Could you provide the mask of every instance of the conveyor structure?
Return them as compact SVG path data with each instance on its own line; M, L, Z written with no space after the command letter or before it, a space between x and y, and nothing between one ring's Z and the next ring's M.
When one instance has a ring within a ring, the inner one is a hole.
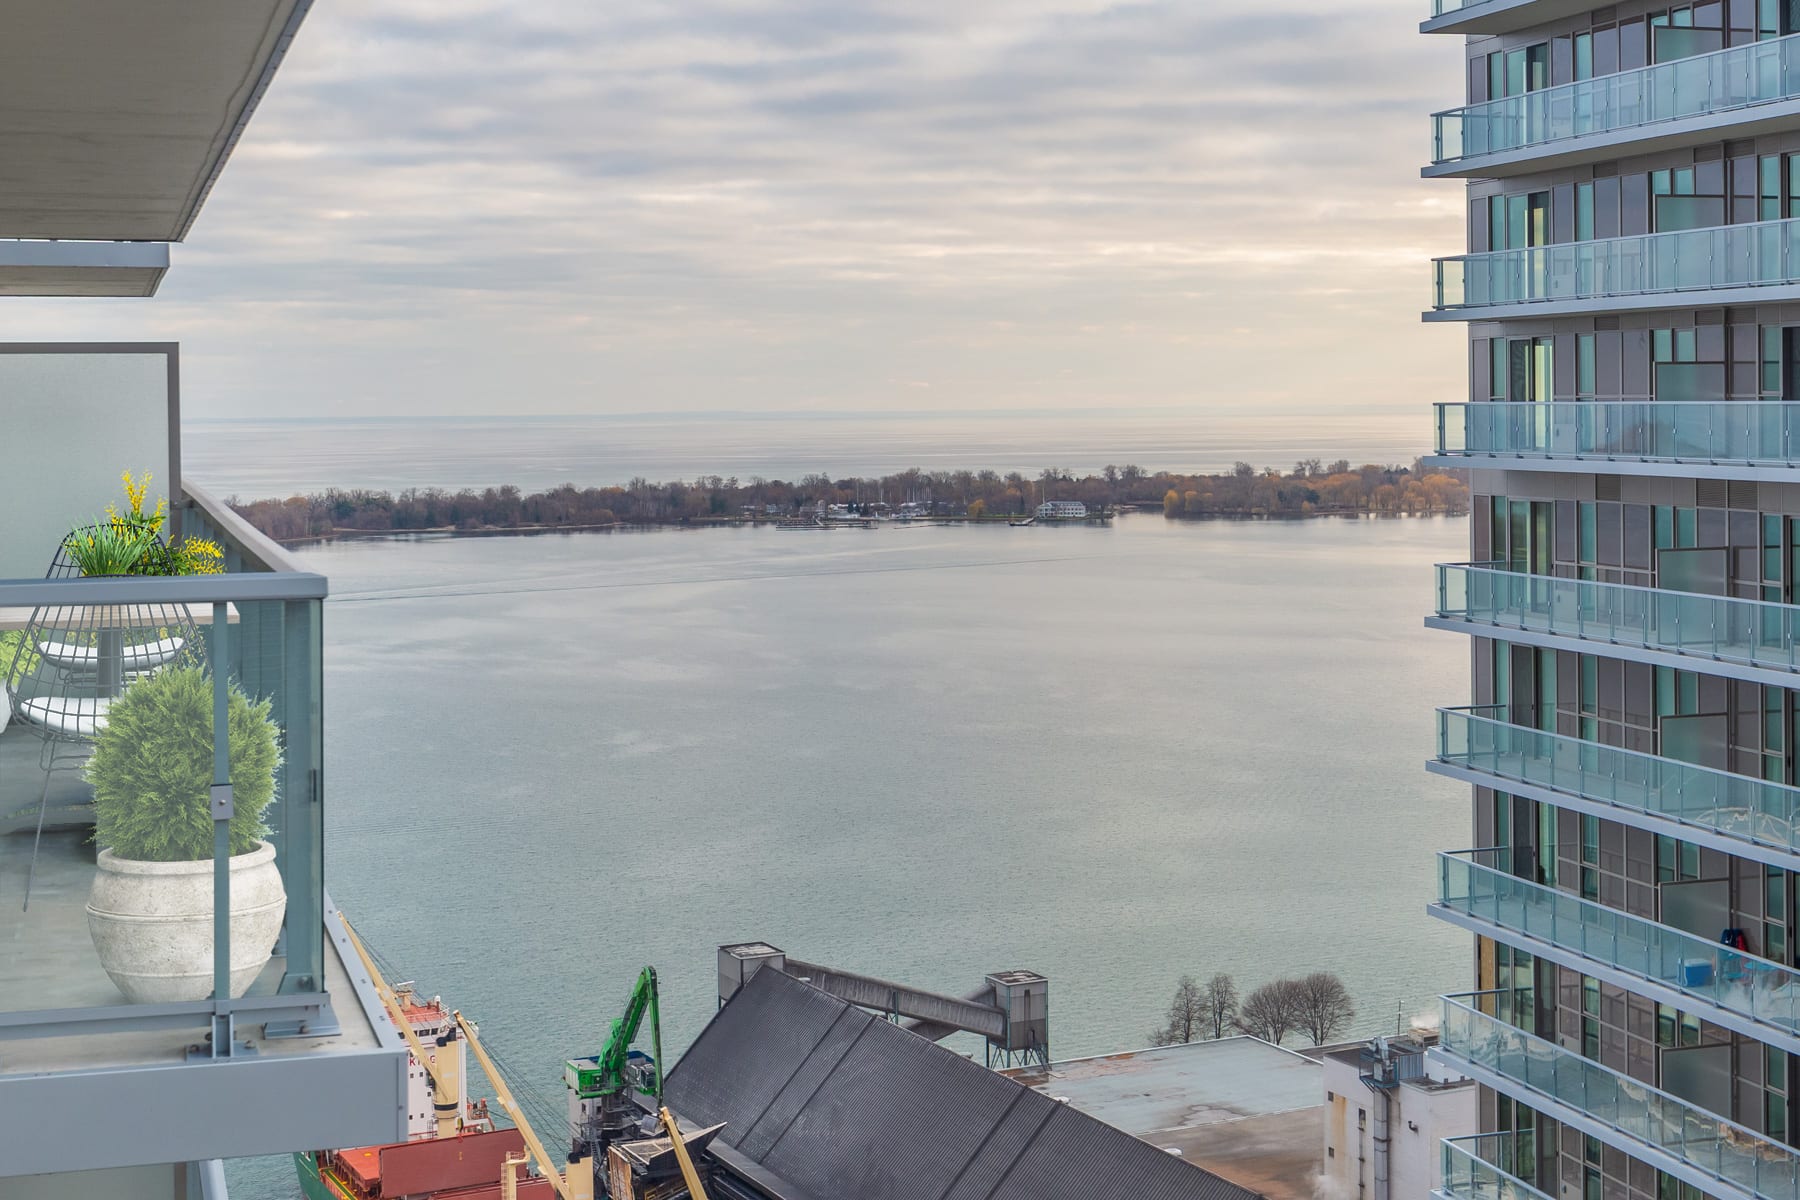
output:
M881 1014L934 1042L959 1032L983 1037L988 1067L1048 1066L1048 981L1042 974L1015 969L988 974L980 986L960 997L796 959L765 941L723 945L718 950L719 1002L722 1007L759 969L772 968L858 1007Z

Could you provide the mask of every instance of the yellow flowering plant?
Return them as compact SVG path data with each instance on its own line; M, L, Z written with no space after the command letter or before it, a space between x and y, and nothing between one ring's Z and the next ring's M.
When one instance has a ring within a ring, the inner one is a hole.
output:
M139 478L127 469L121 476L125 492L125 507L122 511L116 503L107 505L107 526L117 540L129 543L146 542L147 548L136 560L129 573L141 575L184 575L224 573L222 548L212 540L189 535L164 546L161 539L168 515L168 500L159 496L153 509L146 509L152 474L146 471ZM76 532L86 537L102 526Z

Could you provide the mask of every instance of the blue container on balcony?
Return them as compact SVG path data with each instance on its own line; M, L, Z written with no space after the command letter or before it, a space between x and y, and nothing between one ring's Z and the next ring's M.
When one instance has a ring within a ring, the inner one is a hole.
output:
M1706 960L1683 960L1680 964L1680 985L1686 988L1704 988L1712 983L1714 972L1713 964Z

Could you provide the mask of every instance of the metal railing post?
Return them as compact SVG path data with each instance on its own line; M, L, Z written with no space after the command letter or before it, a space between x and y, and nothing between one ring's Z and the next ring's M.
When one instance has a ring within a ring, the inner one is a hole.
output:
M211 789L211 813L214 825L214 965L213 1012L210 1054L213 1059L232 1056L235 1026L231 1015L230 863L230 826L235 813L230 780L229 707L229 605L222 602L213 604L212 644L214 720L213 725L213 781Z

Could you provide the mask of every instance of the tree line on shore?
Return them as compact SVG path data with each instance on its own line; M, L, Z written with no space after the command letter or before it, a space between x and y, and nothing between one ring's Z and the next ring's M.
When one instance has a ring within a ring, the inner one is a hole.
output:
M1233 976L1219 972L1202 985L1189 975L1180 978L1163 1025L1150 1033L1152 1045L1161 1046L1220 1039L1230 1034L1247 1034L1279 1045L1292 1032L1306 1033L1315 1047L1333 1040L1347 1028L1356 1011L1342 980L1331 972L1313 972L1301 977L1279 979L1263 984L1241 998Z
M1468 486L1453 473L1428 471L1417 461L1411 467L1368 465L1352 469L1347 459L1328 464L1314 459L1298 462L1290 473L1239 462L1229 474L1152 473L1132 464L1082 476L1051 468L1030 479L1018 472L910 470L875 478L808 475L797 481L711 476L659 484L637 477L624 486L578 488L571 483L527 495L514 485L454 491L433 488L404 490L338 489L280 499L232 500L232 506L258 529L276 540L295 541L347 532L463 530L725 523L749 520L799 519L833 505L914 504L915 510L932 516L994 518L1025 515L1046 499L1080 500L1093 509L1160 506L1166 516L1294 516L1321 513L1435 513L1468 511Z

